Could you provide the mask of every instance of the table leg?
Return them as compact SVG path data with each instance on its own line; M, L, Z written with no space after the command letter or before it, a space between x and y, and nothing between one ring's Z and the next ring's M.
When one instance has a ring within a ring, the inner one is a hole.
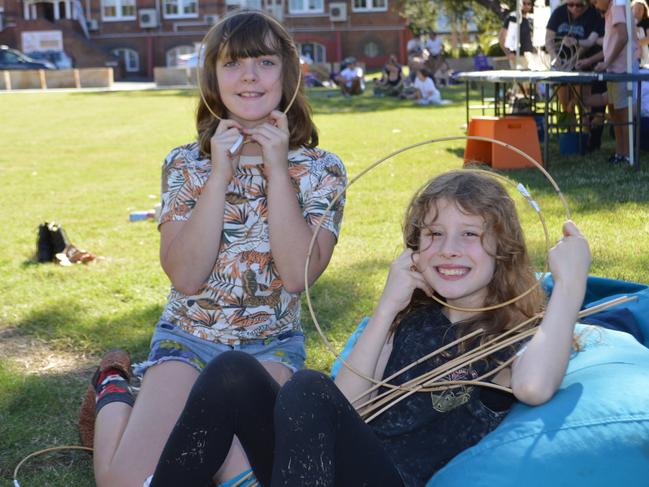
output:
M466 128L468 132L469 120L469 110L470 98L469 100L470 95L470 91L469 86L470 82L467 80L466 82L465 80L466 110Z
M546 82L544 86L545 90L544 113L544 119L543 123L544 127L544 158L543 163L546 168L549 168L549 122L548 124L549 116L550 90L550 84Z
M635 121L635 126L633 127L635 131L635 148L630 148L630 150L635 150L635 168L638 172L640 169L640 146L641 118L641 112L642 82L638 80L637 85L636 112Z

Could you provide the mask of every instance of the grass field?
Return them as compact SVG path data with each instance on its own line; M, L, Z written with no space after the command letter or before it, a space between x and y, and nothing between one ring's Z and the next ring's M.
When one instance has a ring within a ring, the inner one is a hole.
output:
M77 410L93 364L104 350L118 345L131 351L136 360L145 357L152 329L162 309L169 284L158 263L158 234L154 222L128 222L129 211L150 209L159 200L160 163L170 148L192 140L196 93L190 90L92 93L16 93L0 95L0 183L0 364L0 486L10 485L14 466L29 453L49 446L77 444ZM330 266L311 291L318 318L332 341L338 348L363 315L369 314L383 284L389 263L400 251L400 219L411 193L429 177L462 164L463 142L448 142L420 147L394 158L359 180L349 189L342 234ZM607 166L606 159L614 146L606 137L604 150L594 156L562 158L554 157L552 171L568 201L573 217L590 240L594 259L592 274L649 283L649 172ZM364 96L348 100L328 90L311 92L316 122L320 130L321 146L340 155L351 177L379 158L401 147L436 137L464 134L463 88L454 88L444 94L455 102L445 107L416 107L407 102ZM21 486L93 486L90 457L83 453L62 453L33 458L20 473ZM52 220L62 223L73 243L105 258L90 265L68 267L32 263L38 223ZM553 240L558 238L565 213L550 185L536 170L517 170L506 175L527 185L541 206ZM521 204L524 226L536 263L542 268L544 252L541 224L534 213ZM305 307L304 320L309 338L309 366L326 370L333 358L320 342ZM646 168L649 162L646 152L641 159Z

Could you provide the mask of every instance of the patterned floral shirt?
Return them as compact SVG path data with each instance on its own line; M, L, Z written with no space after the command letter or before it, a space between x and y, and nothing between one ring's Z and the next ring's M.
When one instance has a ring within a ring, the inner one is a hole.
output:
M188 296L172 287L162 318L203 339L231 345L267 338L292 330L301 330L300 317L300 293L289 293L284 287L271 254L269 235L266 181L262 174L261 157L241 157L239 166L227 190L222 237L218 257L213 269L203 287L194 295ZM289 175L306 222L313 227L322 219L322 229L332 232L338 238L345 200L343 194L327 213L326 208L346 186L345 167L336 155L319 149L300 148L289 152ZM201 159L197 142L173 149L164 161L162 175L162 207L159 223L188 220L211 172L210 158Z

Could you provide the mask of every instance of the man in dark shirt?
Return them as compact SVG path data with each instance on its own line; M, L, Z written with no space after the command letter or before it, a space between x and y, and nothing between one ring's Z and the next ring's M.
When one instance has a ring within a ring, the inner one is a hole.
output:
M591 56L591 50L597 50L596 44L601 34L603 38L603 25L601 15L590 4L587 0L567 0L564 4L555 9L548 22L546 29L545 49L550 57L550 68L560 70L573 70L577 68L579 59L583 59L585 55ZM577 98L565 87L561 87L558 93L560 103L564 112L569 113L574 113Z
M545 48L553 62L553 66L561 67L566 66L573 68L577 60L577 56L592 48L598 36L591 36L597 32L602 24L601 15L585 0L569 0L564 4L558 7L552 14L547 24Z

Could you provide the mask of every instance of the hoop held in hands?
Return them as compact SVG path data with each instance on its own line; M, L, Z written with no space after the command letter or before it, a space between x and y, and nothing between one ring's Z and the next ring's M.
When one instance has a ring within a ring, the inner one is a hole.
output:
M570 209L557 183L539 162L523 151L507 143L487 137L477 136L449 136L420 142L397 150L371 164L350 180L343 190L331 201L325 211L329 212L350 186L379 165L395 156L414 148L439 142L462 140L473 140L494 143L509 149L522 156L533 164L545 177L555 190L565 210L567 220L570 220ZM373 378L365 375L353 367L340 357L322 330L314 310L311 298L308 274L313 248L322 225L323 220L321 218L316 226L308 249L304 272L305 292L309 312L318 333L328 350L350 371L374 384L381 383ZM528 294L541 284L539 279L530 289L506 302L483 308L463 308L452 306L436 298L436 301L444 306L455 310L467 312L479 312L492 310L510 305ZM522 192L523 196L530 202L539 216L543 225L546 236L546 252L550 250L547 231L540 209L528 193ZM404 390L409 390L413 388L385 384L388 388ZM488 173L493 176L497 173ZM503 177L499 174L494 177Z

